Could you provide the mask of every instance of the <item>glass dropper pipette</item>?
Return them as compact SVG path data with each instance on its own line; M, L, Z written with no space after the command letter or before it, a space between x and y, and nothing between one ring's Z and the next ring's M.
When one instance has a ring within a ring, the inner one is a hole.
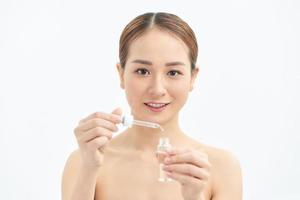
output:
M137 120L134 119L132 115L124 115L122 118L122 124L125 126L132 127L130 126L135 125L142 126L152 128L158 128L162 131L164 131L164 130L159 124L145 121Z

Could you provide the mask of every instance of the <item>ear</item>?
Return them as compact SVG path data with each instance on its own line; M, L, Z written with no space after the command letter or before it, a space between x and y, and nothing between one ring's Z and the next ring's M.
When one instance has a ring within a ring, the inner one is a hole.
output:
M120 86L123 90L124 88L124 70L119 62L118 64L117 62L116 66L119 74L120 82Z
M192 91L194 86L194 83L196 79L200 69L198 65L196 65L196 66L192 71L191 78L190 87L190 91Z

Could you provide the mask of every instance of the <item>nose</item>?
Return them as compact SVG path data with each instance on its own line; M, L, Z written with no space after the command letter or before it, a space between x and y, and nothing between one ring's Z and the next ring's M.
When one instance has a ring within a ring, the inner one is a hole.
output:
M150 93L151 97L156 98L165 96L167 92L165 85L165 82L162 77L158 76L155 76L151 81L149 87L149 95Z

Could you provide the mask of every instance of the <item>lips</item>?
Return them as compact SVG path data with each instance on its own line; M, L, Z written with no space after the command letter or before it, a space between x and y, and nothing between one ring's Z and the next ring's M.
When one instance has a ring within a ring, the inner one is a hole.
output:
M147 102L149 103L144 103L148 108L149 109L152 111L156 112L160 112L164 110L166 107L166 106L170 104L171 103L165 103L151 102Z

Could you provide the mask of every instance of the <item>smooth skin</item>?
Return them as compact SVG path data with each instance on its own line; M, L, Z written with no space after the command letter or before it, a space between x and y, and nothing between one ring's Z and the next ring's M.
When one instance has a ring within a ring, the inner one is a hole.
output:
M125 69L117 64L120 80L120 87L125 90L128 103L135 118L160 124L166 130L162 133L159 130L134 126L113 137L122 113L121 109L116 109L110 113L97 112L80 121L74 132L80 148L73 152L68 159L64 171L62 181L62 200L102 200L106 199L113 200L117 199L128 200L136 199L141 200L164 200L168 199L177 200L242 200L242 181L240 165L238 161L230 152L200 143L187 136L180 128L178 119L179 112L186 102L189 93L192 89L199 70L199 66L191 72L187 46L172 34L160 30L154 27L133 42L130 47ZM173 147L171 151L167 152L167 156L164 162L164 169L166 173L173 181L166 183L158 182L158 163L155 152L158 141L161 136L168 137ZM162 112L151 111L145 103L156 102L169 103Z

